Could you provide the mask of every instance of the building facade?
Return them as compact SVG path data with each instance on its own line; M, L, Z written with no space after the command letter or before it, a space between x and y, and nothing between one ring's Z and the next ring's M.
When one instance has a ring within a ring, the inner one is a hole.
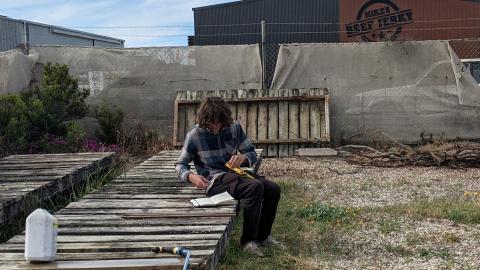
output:
M90 33L51 25L23 20L18 20L3 16L0 16L0 51L4 51L13 49L28 45L64 45L89 46L123 48L125 40Z
M480 60L480 0L324 0L245 0L221 4L194 8L195 35L189 38L189 45L217 45L262 43L261 21L265 22L264 40L266 57L266 78L271 80L276 62L276 50L278 44L299 43L400 41L423 40L455 40L450 43L461 59Z

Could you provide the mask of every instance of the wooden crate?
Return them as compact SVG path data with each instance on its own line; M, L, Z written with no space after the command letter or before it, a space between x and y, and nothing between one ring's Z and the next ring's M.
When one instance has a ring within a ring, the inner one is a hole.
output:
M244 90L194 91L178 91L175 103L174 124L174 145L182 146L186 134L195 124L196 112L202 99L207 96L217 96L225 98L230 107L234 119L238 120L249 137L257 147L265 149L265 154L270 157L283 156L292 156L299 147L320 143L330 143L329 112L329 97L327 89L292 89L270 90L249 89Z

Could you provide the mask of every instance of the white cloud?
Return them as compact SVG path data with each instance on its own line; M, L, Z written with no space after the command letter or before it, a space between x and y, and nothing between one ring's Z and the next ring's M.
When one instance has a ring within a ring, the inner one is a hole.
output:
M126 46L133 47L148 46L187 45L187 35L193 35L193 12L191 8L229 2L225 0L144 0L139 1L117 0L101 0L97 1L91 0L39 0L35 1L19 0L15 1L9 0L0 0L0 14L14 18L27 20L67 27L85 27L89 26L104 27L135 26L191 26L179 28L104 28L83 28L79 30L120 38L126 40ZM182 37L168 37L164 35L185 35Z

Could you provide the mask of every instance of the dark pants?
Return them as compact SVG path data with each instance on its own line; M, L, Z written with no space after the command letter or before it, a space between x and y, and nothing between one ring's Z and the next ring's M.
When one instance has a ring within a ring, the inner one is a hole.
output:
M276 214L277 207L280 197L281 189L277 184L260 176L256 175L256 179L249 179L243 178L233 173L227 173L216 180L208 192L207 196L210 196L227 191L237 200L241 200L244 210L244 218L243 231L241 241L242 245L250 241L263 241L269 237Z

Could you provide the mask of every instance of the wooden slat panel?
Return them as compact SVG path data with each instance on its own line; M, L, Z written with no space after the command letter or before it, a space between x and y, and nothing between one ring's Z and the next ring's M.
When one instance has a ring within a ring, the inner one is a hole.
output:
M248 89L250 90L227 91L223 90L215 91L214 95L225 97L228 104L232 111L232 116L238 120L256 147L266 149L265 156L284 156L293 155L294 151L299 147L311 146L313 141L330 142L329 118L328 89L298 89L276 90L264 90ZM191 98L204 92L187 92L187 98L181 101L182 106L193 108L199 104L199 98Z

